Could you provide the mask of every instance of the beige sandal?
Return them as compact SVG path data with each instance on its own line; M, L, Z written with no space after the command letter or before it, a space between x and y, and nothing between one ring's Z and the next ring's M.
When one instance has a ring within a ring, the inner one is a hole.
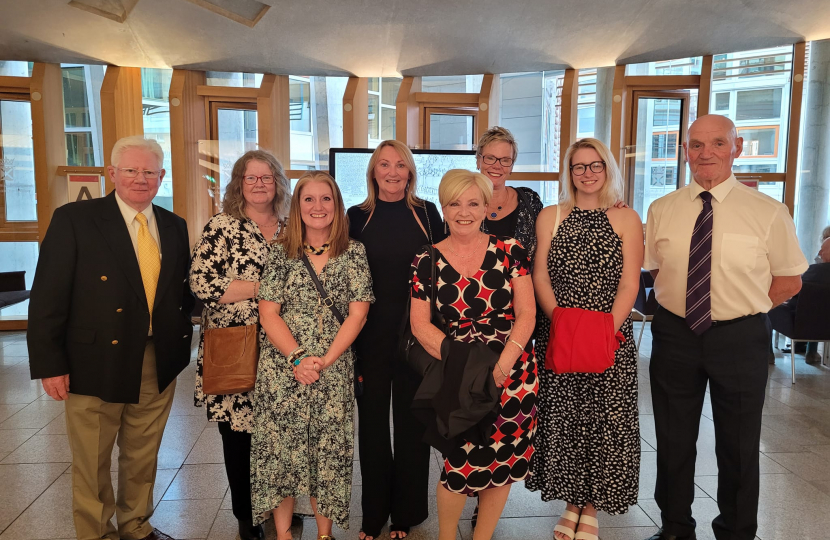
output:
M336 540L335 537L328 535L319 535L317 539L318 540Z
M567 535L569 539L575 540L575 533L574 529L561 524L556 524L554 528L554 533L558 532ZM569 510L565 510L560 517L560 520L564 519L572 522L578 524L581 516Z
M596 517L582 514L579 519L579 525L584 524L588 526L596 528L598 532L598 521ZM590 533L585 531L579 531L574 538L574 540L598 540L598 535L594 533Z

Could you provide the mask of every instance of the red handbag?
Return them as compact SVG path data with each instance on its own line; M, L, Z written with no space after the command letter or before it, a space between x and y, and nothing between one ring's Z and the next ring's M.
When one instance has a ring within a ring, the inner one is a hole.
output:
M545 359L545 368L553 371L558 374L567 373L602 373L613 365L616 350L625 339L621 332L613 332L614 325L613 316L609 313L587 310L579 308L566 308L556 307L552 313L550 332L551 337L547 347Z

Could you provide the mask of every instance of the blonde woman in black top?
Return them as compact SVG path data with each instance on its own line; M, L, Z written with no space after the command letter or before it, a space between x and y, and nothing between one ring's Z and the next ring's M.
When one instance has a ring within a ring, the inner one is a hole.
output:
M398 337L408 295L409 268L415 255L426 243L436 243L444 238L441 218L434 204L416 197L417 176L413 156L403 143L390 140L381 143L372 155L367 171L367 199L360 205L349 208L350 236L364 243L373 280L376 302L371 306L366 324L356 342L364 380L364 394L358 398L360 460L361 464L363 521L359 538L365 540L377 539L391 514L390 538L405 538L410 528L424 521L428 515L429 446L422 442L423 427L411 414L409 408L420 379L398 355ZM394 459L389 427L390 398L392 402L394 431Z

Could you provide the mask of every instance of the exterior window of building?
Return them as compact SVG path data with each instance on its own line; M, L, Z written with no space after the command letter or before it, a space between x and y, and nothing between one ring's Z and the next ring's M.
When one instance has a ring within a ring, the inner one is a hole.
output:
M172 69L141 68L143 118L144 134L145 138L156 140L162 148L164 153L163 167L166 173L153 203L173 212L173 181L171 137L170 131L169 91L172 74Z
M67 166L103 166L100 102L100 91L104 74L104 66L62 64L62 73L66 145L67 151Z
M676 185L677 179L677 168L674 166L667 166L660 165L651 167L651 173L650 182L651 186L661 187L666 186L672 186Z
M206 81L208 86L246 87L253 88L259 88L264 74L256 73L223 72L209 71L206 74Z
M0 61L0 76L8 76L31 77L33 65L33 62L15 61Z
M656 127L677 126L680 122L680 116L681 112L679 107L673 106L674 102L667 100L658 100L660 99L654 101L653 124Z
M735 122L738 133L744 140L742 155L735 162L733 171L746 173L785 172L789 118L789 101L792 70L792 45L757 50L715 55L713 59L713 79L710 112L727 116ZM779 189L766 186L762 183L758 189L777 194Z
M311 106L310 93L311 83L307 80L291 78L289 84L289 96L290 122L292 131L311 132Z
M652 135L652 160L667 159L676 159L678 147L678 133L676 132L656 133Z
M422 77L422 92L428 92L453 93L478 93L480 92L483 75L459 75L457 76L430 76Z
M632 64L626 65L626 75L637 75L641 76L646 75L701 75L702 57L693 57L691 58L685 58L655 62Z
M383 78L375 77L369 79L368 89L369 127L369 147L374 148L384 140L394 139L396 135L396 101L402 79L385 77ZM433 120L440 123L443 117L439 117Z

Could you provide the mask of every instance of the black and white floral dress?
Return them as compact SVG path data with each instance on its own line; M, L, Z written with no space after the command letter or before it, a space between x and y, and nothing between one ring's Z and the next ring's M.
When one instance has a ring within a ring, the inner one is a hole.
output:
M197 361L197 371L194 401L197 406L206 405L209 422L229 422L232 430L250 433L252 422L252 403L248 392L226 395L207 395L202 392L202 381L204 330L208 328L223 328L249 325L259 323L258 302L253 299L224 304L218 302L233 280L259 281L270 249L268 243L255 223L251 219L240 220L221 212L208 221L198 242L193 249L190 276L190 287L193 292L205 305L202 321ZM265 332L260 332L261 340Z
M353 464L354 434L354 355L350 347L330 366L321 372L319 380L310 385L302 385L293 377L293 366L266 337L261 340L261 351L254 397L254 415L251 449L251 495L254 518L261 523L287 497L311 496L317 498L318 512L344 529L348 529ZM260 286L259 299L281 304L280 315L295 339L312 356L324 357L340 328L340 324L326 305L322 304L317 290L302 260L287 257L282 245L277 244L271 252ZM351 241L346 252L328 261L319 275L319 279L343 316L348 318L350 302L373 302L372 281L364 247L360 242Z
M637 354L632 337L632 324L629 318L620 328L626 340L616 352L614 365L603 373L557 373L541 368L536 452L531 461L532 475L525 484L530 490L541 490L542 500L562 500L580 507L590 503L609 514L622 514L637 502L640 459L640 442L637 400ZM604 209L586 211L576 208L562 222L551 243L547 266L557 303L560 307L577 307L595 311L610 312L615 299L623 268L622 241L612 228ZM549 338L550 321L546 318L547 324L540 327L536 345L539 357L544 359Z

